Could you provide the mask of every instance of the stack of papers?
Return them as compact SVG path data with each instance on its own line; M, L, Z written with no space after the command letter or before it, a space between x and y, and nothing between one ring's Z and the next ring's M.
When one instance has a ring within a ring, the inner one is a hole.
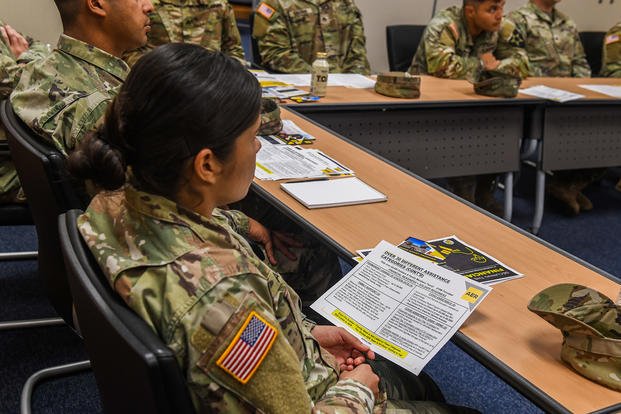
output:
M386 196L355 177L335 179L326 179L322 178L306 181L285 183L281 184L281 188L309 209L371 203L386 201Z
M559 89L552 88L545 86L541 85L537 85L529 88L524 89L520 89L519 92L525 94L562 103L565 102L584 98L585 96L580 94L576 94L571 92Z
M305 149L300 146L281 145L275 144L263 137L258 137L263 146L257 155L256 162L255 177L261 180L299 179L332 176L348 176L355 175L353 171L328 156L319 150L313 149Z
M257 78L262 87L283 86L290 85L310 87L311 82L311 74L270 74L264 71L251 71ZM357 74L336 74L330 73L328 76L328 86L340 86L365 89L374 87L375 81L365 76Z

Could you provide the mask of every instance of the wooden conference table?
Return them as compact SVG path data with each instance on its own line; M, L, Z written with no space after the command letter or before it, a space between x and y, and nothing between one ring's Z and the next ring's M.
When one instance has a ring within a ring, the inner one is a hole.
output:
M621 100L580 88L579 84L621 85L621 80L604 78L530 78L523 82L522 88L538 85L544 85L585 95L584 99L561 104L522 94L513 99L491 98L475 94L471 83L461 80L449 80L422 75L420 99L391 98L376 93L371 89L357 89L341 87L329 87L327 96L317 103L291 104L289 108L304 115L376 153L425 178L432 178L506 172L505 220L511 219L512 171L519 170L521 140L528 141L522 147L527 154L537 152L538 168L533 232L537 233L541 225L544 203L545 171L616 166L621 165L621 141L617 138L621 127Z
M525 277L496 285L490 295L477 309L453 339L461 347L545 410L552 412L613 412L621 409L621 394L583 378L560 361L561 332L526 309L528 301L542 289L558 283L575 283L590 286L615 299L620 287L604 273L526 233L475 208L468 207L448 193L420 179L402 168L382 160L355 143L326 131L315 123L284 109L282 118L291 120L318 138L314 146L353 169L361 179L388 196L388 202L364 205L308 210L279 188L279 182L254 180L253 189L276 207L331 245L344 256L353 256L356 249L372 247L383 239L397 245L408 236L430 239L454 234L523 273Z

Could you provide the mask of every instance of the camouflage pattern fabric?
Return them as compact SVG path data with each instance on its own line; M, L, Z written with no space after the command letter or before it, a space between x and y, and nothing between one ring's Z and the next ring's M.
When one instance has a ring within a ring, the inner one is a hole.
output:
M257 135L271 135L276 134L281 131L283 126L280 114L280 108L275 100L266 98L262 98L261 109L261 124Z
M621 77L621 21L611 28L605 35L603 46L601 75L607 77Z
M29 44L29 49L21 54L16 60L4 38L0 36L0 99L7 99L17 83L24 65L34 60L40 59L49 53L48 46L28 38ZM0 155L0 204L13 203L22 203L26 201L25 196L21 188L16 171L10 156ZM0 141L6 140L6 131L0 122ZM0 20L0 26L5 26L4 22Z
M530 71L529 76L542 77L590 77L591 73L576 25L571 19L555 9L550 16L530 1L528 4L508 14L506 18L514 23L518 32L523 40L523 46L528 56L530 64Z
M311 73L311 63L315 60L317 52L326 52L331 73L347 73L370 74L370 68L366 53L366 42L360 12L353 0L266 0L258 6L254 20L253 36L257 39L263 65L275 71L286 73Z
M517 96L521 83L521 79L500 74L494 74L491 72L486 72L479 81L473 84L475 93L486 96L510 98Z
M245 63L241 39L232 6L225 0L152 0L154 10L149 16L151 20L151 29L148 35L147 45L136 50L125 53L123 58L131 67L143 55L158 46L171 42L197 44L211 51L220 51Z
M594 290L584 286L571 284L558 284L545 289L536 295L528 305L528 309L537 314L561 331L563 335L563 343L560 357L580 374L594 381L621 392L621 307L604 295Z
M62 34L57 47L49 56L26 67L22 73L20 81L11 96L11 103L17 115L38 134L55 145L66 156L85 135L101 122L108 105L117 94L119 89L126 77L129 69L125 62L91 45Z
M354 380L338 380L338 370L333 356L319 346L310 332L315 325L301 314L298 295L280 276L255 255L243 236L248 230L248 218L241 212L217 209L207 218L187 210L167 199L142 192L128 186L116 192L102 192L93 199L87 211L78 221L80 231L111 284L128 305L151 326L175 353L180 366L185 373L197 412L268 413L407 413L412 411L396 411L383 393L376 402L368 387ZM277 330L277 335L271 347L251 378L243 385L217 363L253 312ZM428 403L426 413L448 413L445 407Z
M466 22L461 6L452 6L438 13L427 26L420 44L408 72L412 74L427 74L442 78L459 79L466 79L474 82L478 80L481 74L483 67L480 56L491 51L500 62L496 72L520 78L526 77L528 73L528 59L524 51L518 47L520 40L517 36L514 25L505 19L501 24L499 32L483 32L473 39L468 31Z
M413 76L406 72L385 72L378 74L374 90L378 93L387 96L399 98L418 98L420 95L421 78L417 76Z

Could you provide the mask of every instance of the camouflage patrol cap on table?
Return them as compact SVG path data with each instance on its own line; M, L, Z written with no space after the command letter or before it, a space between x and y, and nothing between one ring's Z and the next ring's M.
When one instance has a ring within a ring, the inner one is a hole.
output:
M474 90L476 94L487 96L496 97L512 98L517 95L521 84L521 79L519 78L497 73L499 74L486 74L482 75L479 81L474 84Z
M271 135L276 134L281 131L283 125L281 120L280 113L280 109L278 105L274 100L266 98L262 98L261 109L261 124L257 135Z
M528 309L537 314L556 327L561 330L564 338L561 351L561 358L575 369L581 375L601 384L621 392L621 306L615 304L611 299L600 293L584 286L572 284L558 284L543 290L530 301Z
M399 98L418 98L420 95L421 78L417 76L413 76L406 72L386 72L378 74L375 86L375 91L383 95Z

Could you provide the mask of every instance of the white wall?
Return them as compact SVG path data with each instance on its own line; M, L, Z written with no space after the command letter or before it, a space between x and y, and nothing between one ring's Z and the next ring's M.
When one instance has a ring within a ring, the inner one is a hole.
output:
M0 18L6 23L10 24L21 32L46 43L55 45L62 30L62 26L59 15L53 0L0 0Z
M355 0L363 14L369 58L373 71L388 70L386 50L385 27L391 24L426 24L431 17L434 0ZM55 44L62 30L62 26L53 0L0 0L0 17L24 33L51 44ZM594 30L605 31L621 19L621 0L610 4L610 0L589 0L563 0L558 8L570 15L576 22L580 30ZM437 9L440 10L451 5L462 4L462 0L437 0ZM510 11L524 4L528 0L507 0L506 10Z

